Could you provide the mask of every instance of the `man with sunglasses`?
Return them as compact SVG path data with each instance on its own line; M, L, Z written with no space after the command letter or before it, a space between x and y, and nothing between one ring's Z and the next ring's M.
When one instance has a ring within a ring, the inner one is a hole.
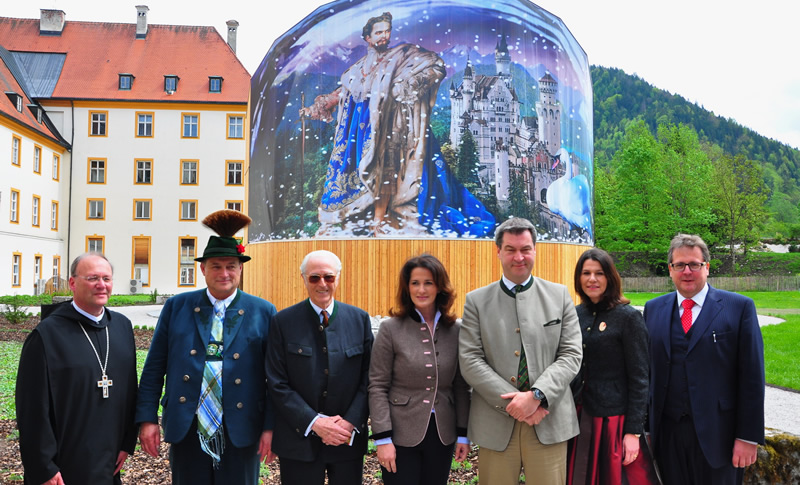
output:
M307 254L299 268L308 294L308 298L278 313L273 320L268 340L267 367L268 388L276 414L273 449L280 459L281 483L288 484L323 485L327 473L329 485L357 485L362 483L363 458L367 447L367 427L368 407L367 394L368 374L373 337L369 315L362 310L335 300L334 296L339 283L342 264L338 257L329 251L314 251Z
M651 300L646 304L644 313L650 336L650 402L649 425L656 458L666 485L702 485L742 484L744 467L757 460L757 444L764 444L764 408L765 386L763 343L754 304L750 298L714 288L707 284L710 255L707 246L699 236L679 234L672 240L668 254L669 271L677 291Z

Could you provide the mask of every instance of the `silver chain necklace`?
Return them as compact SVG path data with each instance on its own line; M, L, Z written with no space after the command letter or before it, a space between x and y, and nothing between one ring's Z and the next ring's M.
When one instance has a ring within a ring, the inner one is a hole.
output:
M113 386L113 381L108 378L106 372L110 350L109 339L109 333L108 326L105 327L107 349L105 359L105 363L101 362L100 356L83 325L79 323L79 325L91 346L96 356L102 372L102 376L101 380L97 381L97 387L103 389L103 398L105 399L109 398L109 387Z

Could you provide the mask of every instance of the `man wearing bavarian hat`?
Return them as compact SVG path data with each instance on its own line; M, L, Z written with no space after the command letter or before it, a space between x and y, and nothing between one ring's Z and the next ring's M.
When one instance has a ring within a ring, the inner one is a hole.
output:
M275 459L271 447L274 418L267 397L264 363L270 322L276 311L273 304L238 290L243 264L251 259L244 254L245 248L232 236L252 220L238 211L222 210L210 214L202 222L219 235L210 237L202 257L197 257L208 288L177 295L167 300L160 315L141 377L135 422L140 423L139 439L145 452L153 456L159 455L160 437L157 412L160 398L163 408L164 441L171 443L169 454L173 484L213 485L230 484L257 485L259 462ZM166 388L162 399L162 388L166 376Z

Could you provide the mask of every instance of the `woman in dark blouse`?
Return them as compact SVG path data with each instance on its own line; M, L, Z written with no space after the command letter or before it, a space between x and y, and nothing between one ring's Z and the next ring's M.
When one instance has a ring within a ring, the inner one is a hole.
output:
M656 483L652 462L640 443L647 411L649 361L647 328L640 312L629 305L629 301L622 296L621 279L609 254L601 249L590 249L582 254L577 263L574 278L575 289L582 302L576 308L581 327L584 353L581 372L574 388L579 388L576 403L581 425L580 435L570 442L568 474L568 484L595 485L644 484Z

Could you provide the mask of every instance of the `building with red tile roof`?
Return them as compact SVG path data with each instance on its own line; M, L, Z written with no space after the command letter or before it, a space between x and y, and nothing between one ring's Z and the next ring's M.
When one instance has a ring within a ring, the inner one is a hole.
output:
M0 229L15 236L0 243L0 268L13 276L9 282L0 281L0 294L36 292L39 280L65 275L69 262L85 250L103 251L115 267L115 293L148 292L173 293L203 285L194 261L211 233L198 222L208 213L224 208L244 209L247 110L250 76L235 54L236 21L229 21L228 42L211 26L147 25L147 6L136 6L136 24L69 21L62 10L42 10L40 19L0 18L0 86L7 92L0 102L0 150L18 160L0 161L0 174L10 173L0 181ZM34 207L55 222L34 224ZM21 96L24 110L17 110L17 96ZM54 165L58 157L58 175L51 175Z
M28 293L31 288L23 283L41 280L43 275L52 275L52 267L60 268L60 255L64 250L64 224L60 221L66 219L59 210L66 195L62 181L62 161L70 146L52 125L42 106L33 99L26 88L22 73L12 53L0 46L0 88L4 94L0 99L0 146L5 156L0 157L0 216L0 232L4 233L0 241L0 266L8 276L0 280L0 287L4 290L3 294Z

